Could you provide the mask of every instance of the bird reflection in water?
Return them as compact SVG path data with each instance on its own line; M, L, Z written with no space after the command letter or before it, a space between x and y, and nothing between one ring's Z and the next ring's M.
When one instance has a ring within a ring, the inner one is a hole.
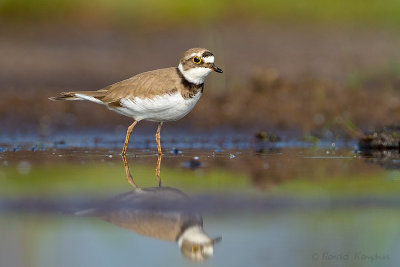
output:
M124 165L126 176L128 183L136 189L138 187L134 181L130 171L128 163L124 154L122 154L122 157ZM160 154L158 154L157 162L156 167L156 175L158 183L158 186L161 187L161 161L162 155Z
M132 191L118 195L95 208L77 212L76 215L83 216L91 216L98 217L115 225L132 231L141 235L161 240L177 242L183 255L187 258L194 261L201 261L213 256L214 244L222 239L220 238L211 238L204 232L202 216L193 209L194 205L186 194L177 189L169 187L163 187L139 188L134 182L129 170L125 157L123 157L126 172L128 180L134 188ZM157 165L161 161L160 156ZM162 182L158 179L160 186Z

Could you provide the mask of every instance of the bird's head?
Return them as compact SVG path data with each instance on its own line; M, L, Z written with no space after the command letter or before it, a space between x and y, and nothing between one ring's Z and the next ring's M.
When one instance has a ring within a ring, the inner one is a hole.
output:
M188 82L198 85L204 83L205 78L213 71L220 73L224 72L220 68L216 67L214 63L214 56L209 50L202 48L193 48L186 51L184 55L180 61L178 68L181 73Z
M201 261L205 260L209 258L213 255L214 249L214 244L220 241L222 237L214 238L210 238L203 230L200 226L195 226L187 229L182 235L178 241L179 246L182 253L185 257L192 261Z

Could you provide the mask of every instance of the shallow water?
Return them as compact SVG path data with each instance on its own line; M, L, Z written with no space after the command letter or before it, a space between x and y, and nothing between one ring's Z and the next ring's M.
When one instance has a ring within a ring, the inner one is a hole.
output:
M132 188L126 181L119 140L105 137L98 139L88 136L65 136L56 140L43 140L28 138L2 138L0 157L0 257L2 266L199 266L182 256L176 243L138 234L138 227L151 225L145 220L129 221L129 217L144 211L154 213L193 214L202 215L204 231L212 237L222 236L222 240L214 245L214 255L200 264L206 266L344 266L397 266L400 262L397 252L400 248L400 196L400 173L396 167L397 158L374 153L365 154L357 152L354 142L323 142L312 144L291 140L278 143L266 143L242 136L186 138L182 143L178 137L162 139L164 150L161 165L162 189L158 189L155 168L157 159L155 145L150 139L137 137L126 157L135 183L143 190L153 190L148 199L131 192ZM128 202L113 202L117 196L127 192L133 196ZM81 211L105 208L106 213L81 215ZM176 202L175 196L188 195L188 200ZM114 214L110 223L105 221L105 215ZM175 193L165 195L163 190L169 188ZM159 230L167 224L158 222Z

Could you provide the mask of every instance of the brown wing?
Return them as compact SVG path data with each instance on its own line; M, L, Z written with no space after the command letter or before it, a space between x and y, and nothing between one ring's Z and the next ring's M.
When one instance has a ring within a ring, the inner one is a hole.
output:
M91 96L100 101L111 106L119 106L121 98L129 98L133 99L134 97L151 98L155 96L155 95L171 93L178 91L182 86L180 77L177 68L170 68L160 69L142 73L125 80L116 83L96 91L80 91L62 92L59 96L48 98L51 100L82 100L74 95L79 94Z
M161 213L149 211L144 211L138 210L135 212L131 212L128 210L122 213L115 213L107 214L102 218L106 221L123 228L128 229L138 234L158 239L169 241L175 241L179 235L182 228L183 223L181 214L176 212L165 213Z
M164 69L160 69L139 74L130 78L111 85L98 91L106 91L104 97L100 99L103 103L111 104L119 101L123 98L129 98L133 99L134 97L151 98L155 96L155 95L171 93L177 91L181 79L176 68L168 68Z

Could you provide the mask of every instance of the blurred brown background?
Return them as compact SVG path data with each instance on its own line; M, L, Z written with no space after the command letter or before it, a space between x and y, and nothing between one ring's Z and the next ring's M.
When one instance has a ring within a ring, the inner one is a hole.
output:
M108 130L129 124L130 119L111 112L102 106L86 102L51 102L46 99L60 91L75 90L95 90L147 70L175 66L185 50L191 47L206 47L216 54L216 62L224 71L223 75L210 75L206 82L205 93L198 105L186 118L169 126L211 129L228 127L243 131L293 131L320 136L344 135L351 136L355 132L384 124L400 122L399 80L400 66L400 36L397 26L400 21L400 5L396 0L368 1L353 0L344 2L320 1L245 1L201 1L119 1L97 0L93 1L41 0L5 0L0 3L0 121L2 132L51 134L53 130L93 129Z

